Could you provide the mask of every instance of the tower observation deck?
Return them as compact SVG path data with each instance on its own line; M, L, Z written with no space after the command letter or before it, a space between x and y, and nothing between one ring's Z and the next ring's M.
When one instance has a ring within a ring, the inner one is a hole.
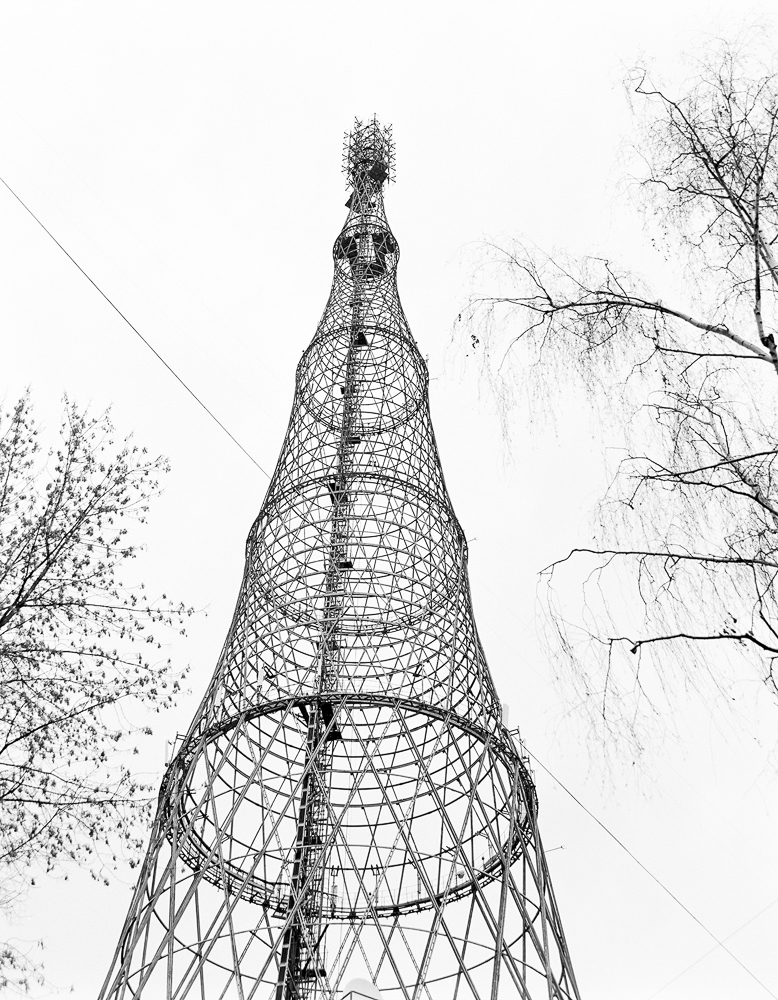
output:
M577 1000L579 996L538 831L536 792L520 746L507 730L476 630L468 585L466 542L446 490L430 419L427 370L403 313L395 279L400 250L385 216L383 193L395 170L391 131L374 120L355 126L346 139L347 219L333 246L334 278L328 302L314 338L299 362L290 424L264 502L247 538L245 570L232 623L210 685L164 776L148 851L100 1000L335 1000L353 976L368 977L388 1000Z

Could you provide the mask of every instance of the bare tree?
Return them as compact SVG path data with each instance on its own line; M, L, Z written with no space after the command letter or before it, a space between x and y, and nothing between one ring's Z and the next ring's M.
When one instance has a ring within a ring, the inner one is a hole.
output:
M167 462L128 442L115 444L108 414L93 418L66 403L59 449L43 452L26 395L10 412L0 414L0 907L10 913L39 873L65 870L73 864L88 869L95 878L105 879L119 856L135 859L143 844L153 790L136 779L120 753L132 751L138 734L150 729L132 722L132 705L155 709L169 705L179 686L155 636L157 627L179 627L188 610L147 596L142 585L127 591L117 578L117 572L139 552L131 533L133 522L142 523ZM10 944L0 945L0 989L26 991L40 978L40 966Z
M661 298L634 274L607 259L549 255L522 241L486 247L481 273L495 286L475 298L461 318L507 411L518 381L564 387L576 376L596 403L622 431L623 455L599 509L594 539L544 570L550 617L583 701L604 729L641 743L646 720L663 715L679 681L724 692L732 666L778 690L778 594L775 587L778 568L778 357L775 334L778 277L778 75L752 62L747 46L720 44L710 51L697 76L677 98L654 84L643 70L629 80L637 115L636 149L644 171L636 183L652 242L676 266L677 278ZM570 595L571 573L584 593L575 610Z

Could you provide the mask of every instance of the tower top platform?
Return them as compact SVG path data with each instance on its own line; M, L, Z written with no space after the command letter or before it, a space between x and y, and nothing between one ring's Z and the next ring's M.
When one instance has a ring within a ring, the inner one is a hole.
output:
M369 177L379 185L395 181L395 148L391 125L382 125L374 115L367 123L355 118L353 128L344 135L343 167L347 188L357 187L364 182L365 177Z

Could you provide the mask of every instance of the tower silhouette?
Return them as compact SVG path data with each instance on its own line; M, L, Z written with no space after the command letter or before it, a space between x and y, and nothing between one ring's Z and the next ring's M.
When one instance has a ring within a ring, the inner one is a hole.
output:
M356 125L346 138L344 164L350 194L346 222L334 245L334 284L317 332L298 365L292 413L285 441L262 508L248 535L245 570L234 616L210 686L164 777L148 851L101 997L105 1000L227 1000L333 1000L356 975L369 978L388 1000L570 1000L579 997L538 831L535 787L518 741L507 731L474 624L466 568L467 546L446 491L429 415L428 375L401 308L395 280L399 251L384 214L383 186L393 178L394 153L390 130L374 120Z

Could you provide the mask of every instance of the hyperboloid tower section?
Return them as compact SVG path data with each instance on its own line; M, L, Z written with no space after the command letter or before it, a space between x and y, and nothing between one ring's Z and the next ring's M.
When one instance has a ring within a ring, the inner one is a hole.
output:
M334 244L334 276L330 297L314 339L300 360L290 425L264 503L248 537L245 571L234 617L209 688L164 777L147 855L102 995L103 1000L335 1000L354 977L371 980L387 1000L570 1000L579 997L538 831L536 790L519 746L507 731L474 624L467 576L465 539L446 491L430 419L427 372L401 308L395 279L399 250L384 213L383 187L394 176L391 131L374 121L356 124L346 141L347 219Z

